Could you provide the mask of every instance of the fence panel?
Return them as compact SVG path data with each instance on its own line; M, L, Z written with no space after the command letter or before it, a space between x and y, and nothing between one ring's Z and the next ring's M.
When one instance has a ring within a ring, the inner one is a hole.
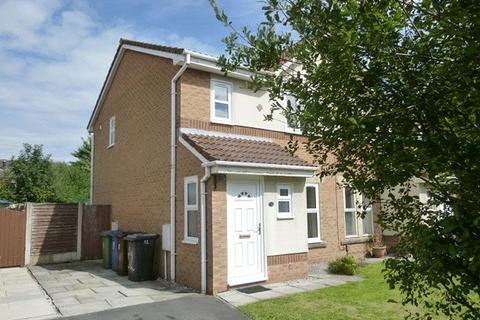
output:
M5 208L0 208L0 267L23 266L25 261L25 232L26 216L24 211L12 210Z
M110 230L111 224L111 209L110 205L98 205L94 206L86 206L83 208L82 229L82 235L81 256L82 260L102 259L102 247L100 235L102 231Z

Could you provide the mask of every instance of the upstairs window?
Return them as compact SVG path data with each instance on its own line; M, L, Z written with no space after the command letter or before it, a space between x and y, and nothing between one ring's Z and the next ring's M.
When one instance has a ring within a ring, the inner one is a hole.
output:
M108 147L110 147L114 145L115 144L115 140L116 120L115 116L112 116L109 121L109 143Z
M292 95L287 94L284 98L285 102L286 113L285 118L286 116L286 130L290 132L297 133L301 133L301 131L296 114L298 110L298 102L296 98Z
M230 83L219 81L213 80L211 83L211 120L215 122L231 122L231 100L232 86Z
M288 219L293 218L292 201L292 184L277 184L277 217L280 219Z

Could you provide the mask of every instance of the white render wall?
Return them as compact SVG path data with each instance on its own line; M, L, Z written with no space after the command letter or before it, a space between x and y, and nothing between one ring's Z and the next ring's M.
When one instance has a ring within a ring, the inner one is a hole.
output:
M274 113L273 121L265 121L265 116L270 113L271 103L269 100L269 94L265 91L254 92L246 87L245 81L219 76L212 73L211 78L213 80L218 80L232 84L232 124L237 125L264 129L284 132L288 132L285 118L278 110Z
M304 252L308 252L307 229L306 200L305 187L305 178L277 177L267 177L264 178L264 213L266 252L268 256ZM281 220L277 218L277 183L289 183L293 185L293 190L292 205L294 218ZM274 206L270 207L268 202L273 202Z

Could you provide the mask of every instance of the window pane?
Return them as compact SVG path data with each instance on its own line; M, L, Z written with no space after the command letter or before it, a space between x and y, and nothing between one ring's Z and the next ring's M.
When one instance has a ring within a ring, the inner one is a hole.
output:
M280 196L284 196L285 197L289 196L289 191L290 190L286 189L281 188L280 191Z
M364 194L363 196L363 205L367 208L371 206L372 204L372 200L366 196Z
M187 186L187 205L196 205L197 198L196 191L196 183L188 183Z
M354 194L353 190L347 187L345 189L345 204L346 208L354 208L355 206Z
M290 211L290 202L288 201L279 201L278 204L278 209L280 213L289 213Z
M215 102L215 117L219 118L223 118L228 119L229 116L228 111L228 104L223 103Z
M356 227L356 217L354 212L345 212L345 225L346 235L355 235L357 234Z
M197 220L196 222L197 211L188 211L187 214L187 220L188 218L187 224L187 228L188 228L187 232L189 237L196 237L198 236L197 231Z
M308 238L318 238L318 230L317 213L315 212L313 213L307 213L308 227Z
M369 210L363 220L363 233L366 234L373 234L373 223L372 219L373 219L371 210Z
M215 91L215 100L226 101L228 101L228 88L225 86L219 85L215 85L214 89Z
M315 187L307 187L307 208L310 209L315 209L317 205L316 195L316 191Z

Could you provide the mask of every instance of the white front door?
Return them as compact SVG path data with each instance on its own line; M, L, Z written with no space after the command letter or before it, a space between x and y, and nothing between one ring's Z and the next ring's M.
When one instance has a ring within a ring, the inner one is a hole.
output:
M227 208L228 244L228 283L230 286L266 280L265 267L265 259L263 241L263 233L261 185L258 179L247 179L243 180L230 180L227 187L227 195L228 199Z

